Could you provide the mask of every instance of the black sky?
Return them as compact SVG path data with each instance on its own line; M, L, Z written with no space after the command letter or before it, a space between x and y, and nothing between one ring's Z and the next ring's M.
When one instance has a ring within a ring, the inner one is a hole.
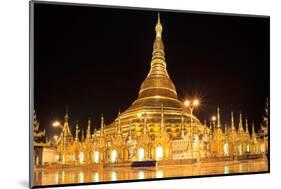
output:
M157 11L116 9L79 6L39 4L35 3L35 48L34 57L35 69L34 82L35 109L38 115L41 128L46 128L49 136L60 131L51 127L51 123L57 119L62 121L65 113L66 105L68 105L71 125L78 121L80 126L86 128L87 120L90 116L95 126L99 128L100 114L104 113L106 123L110 123L116 116L119 108L123 112L137 98L139 87L149 71L152 47L155 36L154 29L157 17ZM260 124L262 117L266 99L269 95L269 18L259 17L226 16L205 14L166 12L161 11L161 20L163 27L163 34L168 72L176 87L180 100L192 96L199 96L202 103L201 107L195 113L201 121L208 119L215 113L217 104L221 109L222 122L229 122L230 111L234 110L236 124L238 120L238 112L242 111L243 115L247 115L250 121L254 120L256 124Z

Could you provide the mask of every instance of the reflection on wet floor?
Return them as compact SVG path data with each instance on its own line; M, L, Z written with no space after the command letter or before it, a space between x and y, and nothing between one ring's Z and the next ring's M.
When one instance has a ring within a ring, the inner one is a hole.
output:
M130 180L142 179L159 178L170 177L193 176L221 174L240 173L268 171L268 163L266 159L258 159L256 160L251 160L224 162L218 162L200 163L180 165L170 165L155 167L150 167L136 168L128 167L108 168L100 169L78 168L50 169L38 170L34 171L34 185L45 185L64 184L83 183L107 181Z

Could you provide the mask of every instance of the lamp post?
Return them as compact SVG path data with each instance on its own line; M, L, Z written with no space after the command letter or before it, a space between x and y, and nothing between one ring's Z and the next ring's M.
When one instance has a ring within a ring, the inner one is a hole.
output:
M195 99L191 101L187 100L184 101L184 106L188 108L190 112L190 128L192 128L192 160L193 158L193 149L194 133L194 126L192 124L193 111L195 107L198 107L200 103L198 99Z
M191 119L190 123L190 128L192 125L192 123L193 111L195 107L199 106L199 101L200 100L196 99L192 101L186 100L184 102L184 106L188 108L190 111L190 121ZM194 128L193 126L192 128Z

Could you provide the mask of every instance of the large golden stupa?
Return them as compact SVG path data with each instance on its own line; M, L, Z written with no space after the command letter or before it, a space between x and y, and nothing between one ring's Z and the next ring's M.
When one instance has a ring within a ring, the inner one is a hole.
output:
M157 160L159 165L167 163L171 160L196 160L212 158L245 159L251 156L256 158L267 152L267 139L258 140L254 128L252 124L252 136L250 137L247 118L245 121L246 129L245 131L242 124L242 115L240 112L239 121L239 126L237 132L235 127L233 113L231 113L231 128L225 127L223 132L220 120L220 110L218 106L217 110L216 123L214 122L211 129L201 123L198 118L194 116L193 109L196 105L195 100L191 103L179 101L175 86L169 76L166 66L164 47L162 39L162 27L158 13L158 20L155 28L156 34L154 43L150 70L140 89L138 97L126 111L120 112L114 122L105 126L103 114L101 117L101 128L92 135L91 132L91 121L89 120L85 139L83 129L81 140L79 138L79 127L77 123L76 128L75 139L70 131L68 120L68 114L65 115L65 123L61 125L62 131L55 144L55 150L53 156L52 161L64 164L100 164L104 166L111 166L112 163L127 163L131 162Z
M137 98L128 109L118 115L118 116L114 122L106 126L104 131L106 135L111 135L115 133L117 129L117 119L120 124L122 133L126 136L131 128L131 132L136 136L140 136L144 128L149 132L151 136L157 136L160 130L161 124L161 113L163 107L164 117L164 128L171 138L176 138L180 136L182 131L186 133L192 130L200 135L205 129L209 129L200 122L198 118L191 114L190 110L185 107L182 101L179 100L177 94L175 86L168 74L165 57L164 46L162 39L162 32L163 28L160 20L160 16L158 13L158 20L155 29L156 35L153 47L152 57L150 65L150 70L145 80L143 81ZM182 123L183 121L184 128L182 128Z

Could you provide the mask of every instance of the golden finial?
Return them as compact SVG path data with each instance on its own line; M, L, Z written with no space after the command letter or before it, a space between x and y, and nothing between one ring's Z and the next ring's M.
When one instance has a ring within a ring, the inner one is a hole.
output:
M161 38L161 34L163 29L162 30L162 26L160 20L160 14L158 11L158 18L156 26L155 25L156 36Z
M234 118L233 111L231 111L231 129L234 130L235 130Z
M239 131L244 131L242 121L242 113L240 111L239 118Z
M65 118L65 122L68 122L69 117L68 114L68 105L66 105L66 111Z
M220 128L221 127L220 116L220 109L218 105L217 110L217 127Z
M101 134L103 137L104 131L104 121L103 112L101 115Z
M78 121L76 121L76 128L75 137L75 141L78 141L79 139L79 132L80 132L79 128Z
M249 132L248 127L248 120L246 116L245 122L246 128L246 132L248 133Z
M89 117L88 124L87 133L86 134L86 138L89 138L87 139L91 138L91 121Z

